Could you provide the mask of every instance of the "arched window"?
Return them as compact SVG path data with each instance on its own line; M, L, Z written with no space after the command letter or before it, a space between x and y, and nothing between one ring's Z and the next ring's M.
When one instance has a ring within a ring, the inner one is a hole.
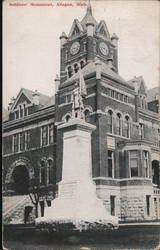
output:
M69 121L71 118L71 116L69 114L65 116L65 122L69 122Z
M75 73L77 73L79 69L78 64L74 64L74 69Z
M20 116L21 119L23 116L23 108L20 104L19 106Z
M87 109L84 111L85 119L86 122L90 122L90 111L91 110Z
M81 61L80 64L81 70L84 66L84 61Z
M116 133L117 135L121 135L122 128L121 115L119 112L116 117Z
M46 180L45 175L45 162L42 160L41 159L40 166L40 183L41 185L45 185L45 178Z
M127 137L128 139L130 136L130 129L129 116L125 116L124 123L123 132L123 136Z
M114 98L114 94L115 94L114 90L111 90L111 97Z
M54 160L50 159L48 161L48 184L52 184L53 182L53 161Z
M112 133L113 133L113 113L110 109L107 114L107 132Z
M139 131L140 139L143 139L144 137L144 124L143 123L139 123Z
M72 67L70 65L68 68L68 77L70 78L73 74Z
M28 112L28 109L26 108L26 104L23 104L24 112L24 116L27 116Z

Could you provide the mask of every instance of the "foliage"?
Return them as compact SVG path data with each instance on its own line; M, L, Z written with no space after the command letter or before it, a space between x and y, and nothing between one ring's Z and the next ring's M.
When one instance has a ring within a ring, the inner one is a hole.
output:
M47 233L55 232L59 232L68 231L66 232L73 231L77 231L81 232L86 231L105 231L109 229L114 229L114 226L106 221L90 221L78 220L80 221L74 220L65 220L67 221L61 220L57 221L49 220L50 219L46 220L46 218L43 222L42 219L40 222L36 224L36 230L40 232L49 232Z

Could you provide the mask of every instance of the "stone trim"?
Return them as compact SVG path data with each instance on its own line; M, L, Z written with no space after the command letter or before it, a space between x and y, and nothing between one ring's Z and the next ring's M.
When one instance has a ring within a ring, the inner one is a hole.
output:
M39 127L46 125L48 125L54 123L54 119L52 117L52 119L41 121L43 122L39 122L31 125L26 126L22 128L22 127L11 131L9 132L3 132L2 138L3 137L4 137L8 136L22 132L33 129Z
M5 179L5 184L9 184L11 182L13 170L14 170L16 166L23 165L27 168L29 175L30 179L32 179L34 174L34 169L31 164L28 158L24 157L20 157L19 159L15 161L9 166Z
M135 108L135 105L134 105L130 103L126 103L117 99L113 98L110 96L104 93L102 93L100 94L104 97L106 97L117 102L122 103L128 106L132 106L130 107Z

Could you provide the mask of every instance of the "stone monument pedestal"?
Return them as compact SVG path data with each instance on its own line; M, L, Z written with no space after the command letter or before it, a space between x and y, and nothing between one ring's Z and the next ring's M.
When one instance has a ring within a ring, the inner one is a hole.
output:
M96 186L92 179L92 169L91 146L91 134L94 129L95 131L95 126L85 122L81 119L75 118L68 122L59 126L58 129L63 132L63 156L62 177L62 181L58 185L58 197L52 201L51 207L45 208L45 212L44 217L38 218L36 221L37 223L50 221L60 223L67 223L71 222L76 226L82 222L93 223L101 223L107 225L111 225L114 227L118 227L118 218L114 216L108 215L102 200L99 199L96 194Z

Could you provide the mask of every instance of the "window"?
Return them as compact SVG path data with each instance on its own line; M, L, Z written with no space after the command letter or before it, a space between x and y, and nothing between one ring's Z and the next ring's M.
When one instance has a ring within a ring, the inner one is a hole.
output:
M46 200L48 208L49 207L51 207L51 200Z
M118 135L121 135L121 128L122 130L121 125L121 114L118 113L116 119L116 129L117 127L116 131Z
M25 142L26 145L25 146L26 149L29 149L30 145L30 131L26 131Z
M20 142L20 151L26 150L25 149L25 132L23 132L19 134L20 138L19 136Z
M107 93L110 97L111 95L111 91L108 87L107 92Z
M27 132L22 132L13 136L13 152L23 151L27 149L29 149L30 143L30 131L25 131Z
M19 150L19 146L18 148L19 144L19 136L20 135L16 134L14 135L13 136L13 150L14 152L18 152Z
M65 117L65 121L68 122L70 122L68 121L72 118L71 117L70 115L66 115Z
M124 96L124 102L126 102L127 104L128 100L128 96Z
M53 162L50 158L48 161L48 184L52 184L53 182Z
M84 62L82 60L80 63L81 69L84 67Z
M114 178L114 152L109 150L108 151L108 177Z
M43 161L41 161L40 166L40 183L41 185L45 185L45 162Z
M24 111L24 116L27 116L28 114L28 109L27 109L25 104L23 105Z
M139 130L139 134L141 139L145 138L144 137L144 124L140 123L139 126L140 124Z
M42 129L42 146L44 146L48 144L48 126L43 126Z
M75 73L77 73L79 68L77 64L74 64L74 69Z
M157 160L153 160L152 163L152 180L153 184L158 185L159 187L160 183L160 165L158 161Z
M19 110L20 114L20 118L24 117L23 116L23 109L21 105L19 105L19 108L20 112Z
M71 95L67 95L66 98L66 103L72 102L71 101Z
M122 94L120 94L120 100L123 101L123 99L124 95Z
M146 198L146 204L147 212L147 216L150 216L150 195L147 195Z
M49 144L53 144L54 140L53 142L54 138L54 124L50 124L49 127Z
M88 122L90 122L90 112L87 108L84 112L85 117L85 121Z
M148 151L144 151L144 163L145 173L145 177L148 178L149 178L149 162Z
M70 65L68 68L68 77L70 78L72 75L72 69Z
M107 116L107 132L112 133L113 131L113 112L110 110L109 109Z
M18 119L19 117L19 110L15 111L15 119Z
M115 92L115 98L118 99L118 92Z
M115 91L111 90L111 97L114 98L114 92Z
M126 115L124 121L124 125L123 132L125 137L129 138L130 136L130 128L129 117L127 116Z
M131 151L130 152L130 176L133 177L138 177L138 152L137 150L133 150Z
M110 201L111 215L114 216L115 216L115 196L110 196Z

